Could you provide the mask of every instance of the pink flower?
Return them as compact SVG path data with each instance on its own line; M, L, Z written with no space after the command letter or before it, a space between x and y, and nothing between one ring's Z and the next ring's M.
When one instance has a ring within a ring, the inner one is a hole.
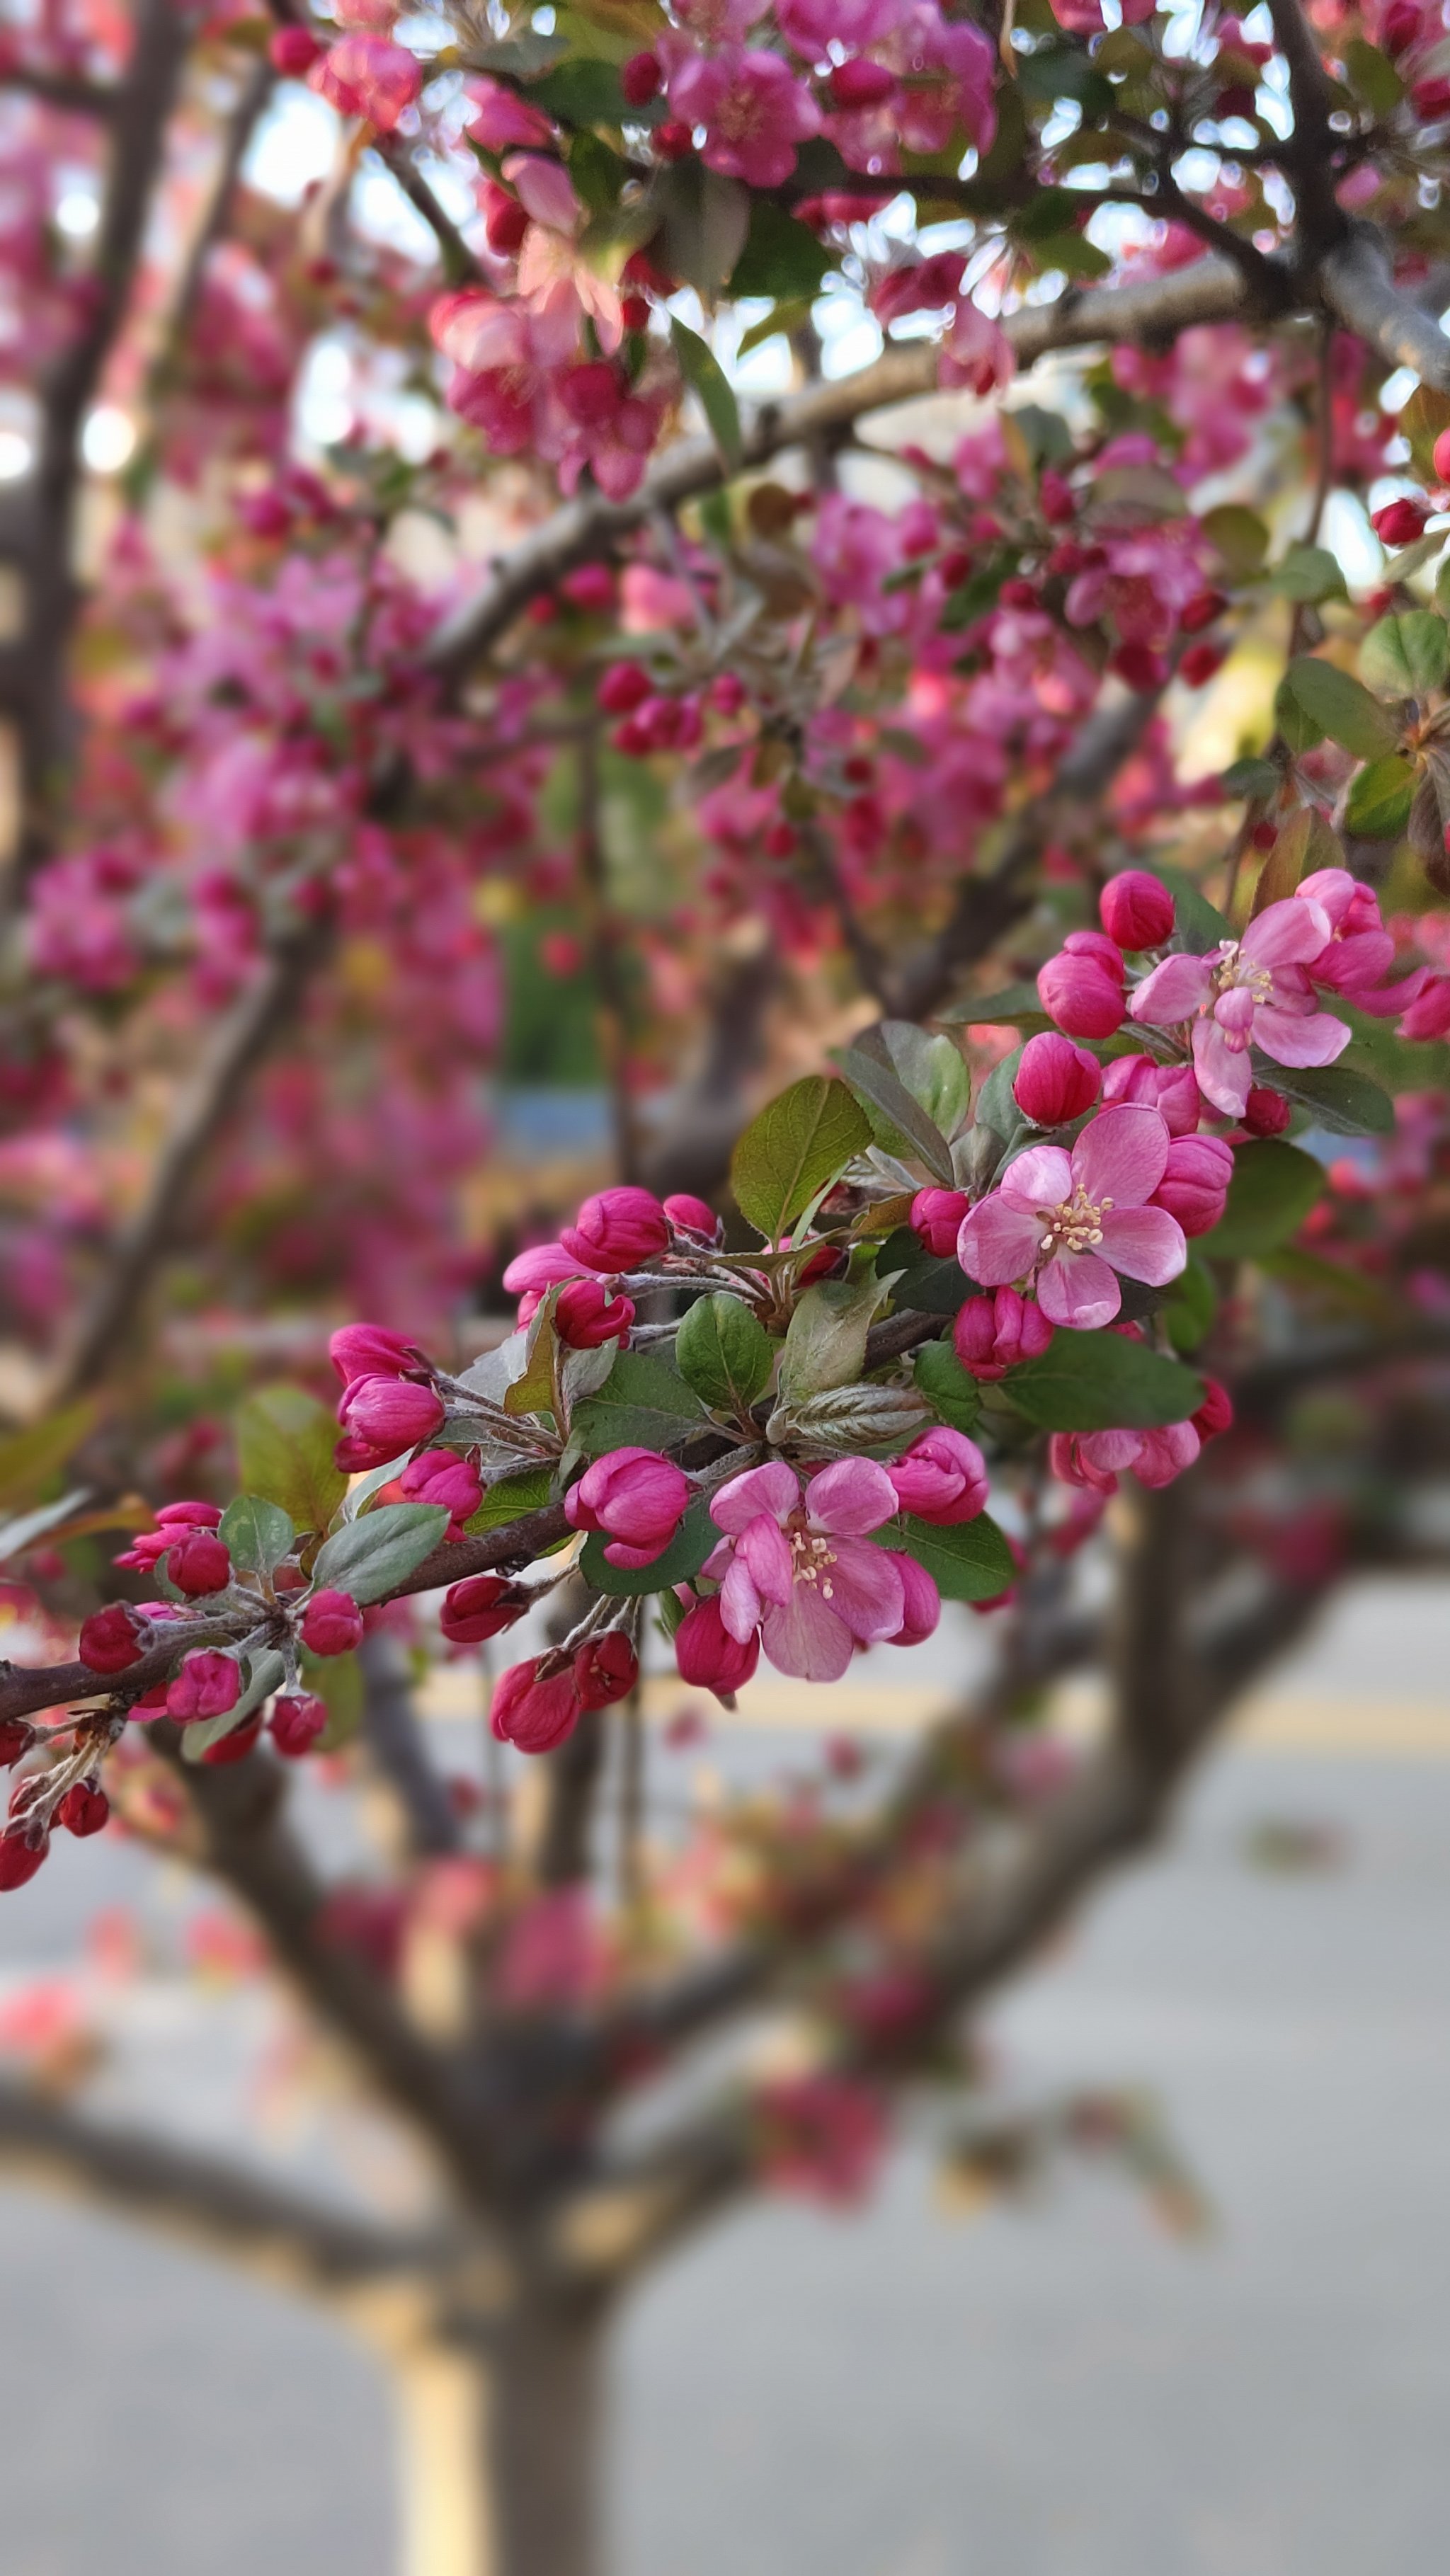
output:
M1068 1124L1095 1105L1103 1086L1103 1072L1095 1058L1064 1035L1044 1031L1028 1039L1012 1086L1014 1099L1025 1117L1040 1128Z
M1125 1014L1124 967L1121 953L1105 934L1075 931L1067 936L1062 951L1045 963L1036 980L1042 1008L1071 1037L1102 1039L1114 1034Z
M759 1660L760 1638L754 1629L743 1641L733 1637L724 1625L718 1596L712 1596L690 1607L674 1638L677 1667L682 1679L693 1686L708 1688L721 1698L736 1692L753 1676Z
M667 1197L663 1202L664 1211L674 1229L702 1238L712 1246L719 1242L723 1233L722 1221L715 1210L705 1201L690 1194L678 1193Z
M1002 1285L993 1297L969 1297L958 1313L953 1329L953 1347L966 1369L985 1382L1000 1380L1008 1368L1041 1354L1051 1343L1054 1327L1035 1302Z
M1166 1210L1179 1222L1186 1237L1195 1237L1210 1231L1221 1219L1233 1171L1233 1151L1223 1140L1210 1136L1188 1135L1171 1138L1164 1175L1151 1203Z
M91 1670L106 1674L119 1673L142 1659L147 1623L130 1604L116 1603L89 1616L81 1626L78 1647L79 1660Z
M1054 1434L1049 1443L1050 1471L1063 1482L1107 1495L1115 1492L1119 1475L1131 1470L1141 1484L1150 1488L1164 1487L1197 1461L1201 1446L1200 1436L1192 1420L1156 1429L1116 1429L1090 1434Z
M166 1553L165 1570L178 1590L190 1597L199 1598L221 1591L231 1579L232 1565L227 1546L209 1531L192 1530L185 1535Z
M1450 977L1434 977L1418 988L1410 1005L1398 1022L1398 1035L1412 1041L1437 1040L1450 1034Z
M1241 942L1226 940L1207 955L1171 955L1152 971L1132 997L1131 1016L1152 1025L1175 1026L1191 1019L1194 1066L1199 1088L1216 1109L1233 1118L1242 1115L1251 1083L1250 1044L1285 1066L1322 1066L1334 1062L1351 1040L1350 1026L1319 1010L1308 970L1330 942L1330 921L1320 905L1296 896L1271 905L1250 924Z
M608 1563L632 1571L653 1562L673 1539L690 1499L690 1483L674 1462L644 1448L625 1447L597 1459L565 1495L564 1511L573 1529L607 1533L611 1543L604 1551Z
M891 1551L888 1559L896 1569L902 1581L904 1605L902 1626L886 1642L897 1647L910 1647L922 1642L934 1632L940 1620L941 1600L934 1578L908 1553Z
M405 1337L379 1326L359 1322L334 1331L329 1343L330 1360L343 1387L366 1375L401 1376L426 1365L422 1351Z
M576 1226L562 1230L561 1246L582 1267L601 1274L625 1271L662 1253L669 1246L670 1222L660 1201L647 1189L623 1186L609 1189L586 1200L580 1209Z
M708 136L701 156L709 169L759 188L779 188L795 170L797 144L820 131L821 113L807 86L777 53L729 44L708 58L689 53L671 72L667 91L674 116L691 126L704 126Z
M166 1694L167 1713L182 1724L223 1714L234 1707L241 1694L241 1670L236 1658L214 1650L198 1650L186 1655Z
M610 1298L598 1278L575 1278L561 1286L554 1310L555 1335L567 1346L581 1349L596 1348L613 1339L625 1338L637 1312L632 1301L621 1294ZM521 1320L529 1300L521 1301Z
M886 2112L878 2095L856 2079L822 2072L772 2080L758 2096L764 2135L764 2168L768 2179L777 2186L845 2206L865 2196L885 2155L888 2138Z
M971 1205L969 1194L961 1191L930 1187L917 1193L912 1205L910 1220L912 1228L925 1249L937 1258L948 1258L954 1251L960 1226Z
M520 1750L533 1755L552 1750L572 1733L583 1708L571 1659L555 1650L507 1669L499 1678L492 1697L490 1723L496 1740L514 1743Z
M352 1596L337 1589L325 1588L313 1593L300 1622L301 1641L314 1656L327 1657L348 1652L360 1643L364 1629L362 1614Z
M411 51L378 34L350 33L335 43L307 74L308 84L344 116L366 117L380 132L392 133L404 112L418 99L423 83L422 65Z
M298 1692L278 1696L274 1703L269 1729L278 1752L289 1760L306 1756L327 1725L328 1713L326 1704L316 1693Z
M480 1507L483 1497L483 1485L473 1461L450 1449L430 1449L411 1459L399 1479L402 1493L409 1501L446 1507L451 1518L445 1536L449 1541L463 1537L465 1524Z
M1311 873L1296 889L1294 901L1313 904L1329 918L1332 938L1311 964L1313 982L1345 994L1362 1004L1370 988L1379 986L1395 960L1395 941L1382 924L1379 902L1373 890L1342 869L1330 868Z
M534 152L514 152L502 164L503 177L515 191L529 218L547 228L566 234L574 231L582 209L566 169L554 157Z
M1092 1330L1112 1322L1122 1302L1115 1272L1160 1287L1182 1273L1188 1258L1182 1229L1166 1210L1149 1204L1167 1166L1169 1135L1157 1111L1132 1105L1104 1109L1090 1122L1068 1154L1056 1146L1036 1145L1010 1164L999 1187L967 1216L959 1236L958 1253L963 1269L985 1286L1005 1285L1035 1275L1041 1308L1052 1323Z
M1104 1071L1103 1096L1105 1103L1135 1103L1157 1108L1173 1137L1195 1133L1205 1106L1190 1065L1162 1066L1146 1054L1113 1058Z
M510 1262L503 1273L502 1284L505 1291L520 1298L519 1323L524 1324L531 1320L549 1287L581 1278L581 1263L557 1241L529 1247Z
M1016 368L1012 347L999 323L981 311L969 297L960 298L941 348L938 375L942 387L966 387L980 397L1010 381Z
M339 1463L351 1468L381 1464L433 1434L445 1419L445 1408L432 1387L374 1374L356 1378L349 1384L338 1406L338 1418L349 1438L339 1444Z
M1159 946L1172 935L1175 921L1174 899L1160 880L1144 871L1122 870L1106 883L1099 899L1100 917L1104 931L1121 949L1139 951Z
M985 1508L988 1497L988 1480L982 1452L971 1440L950 1427L935 1427L919 1436L899 1458L887 1464L886 1473L902 1509L934 1525L954 1525L977 1517Z
M511 146L546 148L556 140L556 131L550 119L514 91L488 77L474 77L467 85L465 95L473 103L464 129L488 151L500 155Z
M638 1658L634 1647L622 1630L615 1628L593 1638L577 1649L573 1661L574 1682L583 1711L596 1710L627 1696L638 1682Z
M711 1503L711 1517L725 1534L703 1571L721 1582L720 1613L727 1632L742 1644L760 1629L766 1654L777 1669L798 1678L833 1681L846 1671L856 1646L893 1636L903 1625L905 1601L901 1577L886 1552L868 1543L868 1534L896 1515L899 1499L883 1466L855 1457L834 1463L813 1478L803 1497L795 1471L781 1460L748 1471L725 1484Z
M530 1605L530 1593L507 1578L491 1573L483 1573L465 1578L448 1589L440 1613L440 1628L449 1641L458 1644L476 1644L503 1632L522 1616Z

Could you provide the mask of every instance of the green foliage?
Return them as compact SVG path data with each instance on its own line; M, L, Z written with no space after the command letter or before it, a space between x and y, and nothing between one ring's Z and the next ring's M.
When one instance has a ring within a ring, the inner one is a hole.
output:
M743 457L741 424L735 394L707 343L676 316L670 318L671 339L683 375L701 402L712 437L726 467L732 473L739 472Z
M401 1503L379 1506L335 1532L318 1552L313 1571L317 1587L341 1590L363 1606L384 1599L410 1576L445 1536L450 1516L442 1506Z
M869 1120L845 1084L819 1075L804 1077L766 1106L737 1141L731 1161L731 1185L741 1213L767 1240L779 1241L819 1192L872 1142Z
M1418 780L1412 764L1397 754L1374 761L1358 773L1352 782L1345 812L1346 828L1355 836L1368 839L1398 840L1408 826Z
M464 1525L469 1536L478 1536L509 1523L525 1514L544 1508L550 1502L553 1479L548 1468L521 1471L495 1480L486 1489L480 1505Z
M1221 1223L1198 1241L1198 1253L1209 1258L1252 1258L1290 1241L1321 1192L1324 1182L1323 1167L1310 1156L1281 1138L1253 1140L1235 1150L1233 1174Z
M235 1420L240 1480L245 1491L286 1511L298 1531L325 1533L348 1486L345 1474L335 1466L333 1454L339 1435L335 1416L302 1389L280 1384L259 1391L242 1403Z
M1271 578L1273 588L1296 604L1318 604L1329 598L1347 596L1345 578L1336 557L1325 548L1297 543L1290 548Z
M224 1513L217 1533L241 1569L269 1575L288 1553L296 1534L289 1514L274 1503L245 1494L232 1502Z
M1148 1428L1178 1422L1192 1414L1203 1399L1202 1383L1187 1369L1117 1334L1059 1328L1046 1352L1009 1370L1001 1383L1003 1393L1041 1430L1085 1432L1117 1427Z
M590 1533L581 1552L580 1567L586 1581L599 1591L613 1597L630 1598L672 1589L675 1584L691 1580L700 1570L722 1535L710 1518L706 1501L699 1497L689 1505L676 1536L658 1558L642 1569L623 1569L609 1564L605 1551L610 1542L600 1533Z
M782 1353L779 1377L780 1400L789 1407L815 1395L855 1384L862 1374L869 1324L883 1293L874 1275L861 1284L847 1280L822 1282L804 1291L791 1318Z
M573 1442L585 1457L597 1457L620 1446L647 1446L665 1452L679 1448L687 1435L708 1420L695 1393L676 1370L657 1355L622 1351L601 1391L577 1404L572 1421Z
M978 1380L964 1367L950 1341L938 1340L926 1344L915 1354L913 1374L918 1389L945 1423L967 1434L976 1430L981 1410L981 1390Z
M1450 630L1443 619L1428 611L1416 610L1382 618L1371 630L1360 651L1360 671L1369 688L1395 698L1422 698L1444 685L1450 665Z
M1277 1089L1312 1113L1316 1124L1337 1133L1366 1135L1393 1133L1395 1122L1394 1102L1378 1083L1347 1066L1337 1064L1326 1067L1294 1069L1272 1065L1269 1076Z
M904 1513L898 1522L875 1534L878 1543L907 1552L931 1574L943 1598L965 1601L989 1600L1011 1586L1017 1573L1004 1533L987 1514L956 1525L938 1526Z
M743 1418L770 1384L775 1348L752 1310L740 1299L723 1291L698 1300L680 1321L674 1353L680 1375L710 1409Z
M809 228L788 214L774 199L764 195L752 195L747 240L729 280L728 292L735 297L770 297L779 303L802 302L809 306L833 261Z
M1287 689L1319 732L1360 758L1375 761L1393 752L1398 744L1400 727L1359 681L1333 664L1310 656L1300 656L1290 663L1286 678Z

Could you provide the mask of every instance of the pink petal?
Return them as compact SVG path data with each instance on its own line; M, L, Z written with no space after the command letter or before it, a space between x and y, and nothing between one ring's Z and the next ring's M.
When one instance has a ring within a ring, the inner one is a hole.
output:
M1180 1275L1187 1265L1186 1241L1178 1221L1164 1209L1147 1206L1105 1213L1101 1227L1103 1256L1118 1273L1153 1286L1162 1286Z
M1248 1050L1237 1053L1230 1049L1224 1033L1212 1019L1202 1019L1194 1025L1192 1044L1196 1079L1207 1100L1223 1115L1241 1117L1252 1082Z
M721 1620L728 1634L739 1643L747 1643L760 1625L763 1607L744 1559L737 1554L727 1572L718 1598Z
M1136 989L1129 1003L1129 1015L1137 1021L1166 1026L1191 1018L1210 996L1214 959L1205 956L1177 955L1164 959Z
M873 1642L897 1634L906 1613L903 1581L890 1553L861 1539L846 1538L833 1549L835 1561L822 1575L823 1596L859 1642Z
M1132 1467L1142 1448L1144 1436L1142 1432L1129 1428L1117 1428L1085 1436L1080 1443L1082 1455L1091 1466L1105 1473L1118 1474Z
M1260 1010L1255 1021L1255 1039L1263 1052L1282 1065L1304 1067L1323 1066L1334 1062L1350 1042L1353 1033L1349 1025L1322 1011L1306 1017L1287 1014L1269 1006Z
M813 1527L831 1535L859 1536L879 1528L898 1511L898 1498L884 1467L875 1461L853 1458L840 1461L824 1469L809 1482L806 1499L809 1520Z
M763 1512L781 1518L797 1507L800 1499L799 1479L784 1461L776 1460L728 1480L713 1498L710 1509L715 1525L735 1537L741 1536L752 1521Z
M793 1575L793 1561L790 1546L778 1521L772 1514L761 1512L753 1519L737 1541L737 1554L747 1565L756 1590L763 1599L781 1603L789 1598Z
M776 1669L790 1676L817 1682L838 1680L850 1665L854 1642L849 1628L821 1598L817 1585L797 1584L788 1605L767 1609L762 1626L762 1639L767 1657Z
M1142 1206L1164 1178L1170 1141L1167 1125L1159 1111L1146 1105L1121 1103L1101 1111L1081 1133L1072 1151L1072 1175L1095 1205L1110 1197L1116 1208Z
M1061 1147L1039 1145L1026 1150L1008 1166L1000 1182L1001 1193L1012 1205L1033 1210L1055 1207L1071 1196L1072 1168L1068 1155Z
M1304 963L1318 956L1331 937L1331 925L1328 915L1316 902L1295 896L1271 905L1250 924L1240 945L1240 955L1254 964L1271 967L1293 963Z
M1032 1271L1042 1243L1042 1222L1032 1213L1012 1205L998 1192L980 1203L964 1219L958 1237L958 1261L966 1273L985 1287L1004 1286Z
M1150 1489L1166 1485L1196 1461L1201 1448L1200 1435L1191 1421L1186 1421L1149 1431L1142 1435L1142 1449L1133 1469L1139 1482Z
M1053 1323L1080 1329L1096 1329L1114 1320L1120 1310L1121 1298L1117 1277L1107 1263L1095 1254L1078 1255L1058 1253L1042 1272L1038 1284L1038 1298L1042 1311Z

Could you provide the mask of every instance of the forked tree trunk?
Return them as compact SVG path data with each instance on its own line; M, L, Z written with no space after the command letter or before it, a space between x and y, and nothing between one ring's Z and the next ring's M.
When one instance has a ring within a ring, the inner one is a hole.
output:
M401 2576L604 2576L601 2513L602 2384L605 2320L599 2315L527 2307L501 2326L453 2333L415 2345L396 2364L401 2403L402 2459Z

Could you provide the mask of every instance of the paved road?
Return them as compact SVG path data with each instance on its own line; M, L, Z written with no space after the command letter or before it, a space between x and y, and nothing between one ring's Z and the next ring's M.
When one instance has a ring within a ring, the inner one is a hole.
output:
M965 2226L937 2214L924 2161L905 2156L868 2220L842 2220L779 2204L750 2213L678 2262L642 2300L623 2338L617 2519L621 2576L1420 2576L1439 2564L1450 2510L1450 2228L1447 2224L1450 2047L1444 1969L1450 1922L1450 1762L1233 1753L1202 1786L1173 1853L1107 1897L1076 1944L1021 1989L992 2025L1002 2063L1024 2082L1131 2081L1155 2088L1218 2206L1219 2230L1203 2247L1167 2241L1115 2182L1073 2174L1028 2216L998 2209ZM289 2576L391 2576L387 2395L367 2359L310 2314L94 2219L0 2193L0 2508L5 2576ZM1338 1635L1290 1680L1445 1699L1442 1622L1419 1593ZM1273 1875L1247 1864L1253 1828L1280 1818L1341 1828L1344 1864L1318 1875ZM32 1957L54 1945L67 1892L58 1881L48 1915L6 1916ZM222 2097L221 2049L188 2080L209 2121Z

